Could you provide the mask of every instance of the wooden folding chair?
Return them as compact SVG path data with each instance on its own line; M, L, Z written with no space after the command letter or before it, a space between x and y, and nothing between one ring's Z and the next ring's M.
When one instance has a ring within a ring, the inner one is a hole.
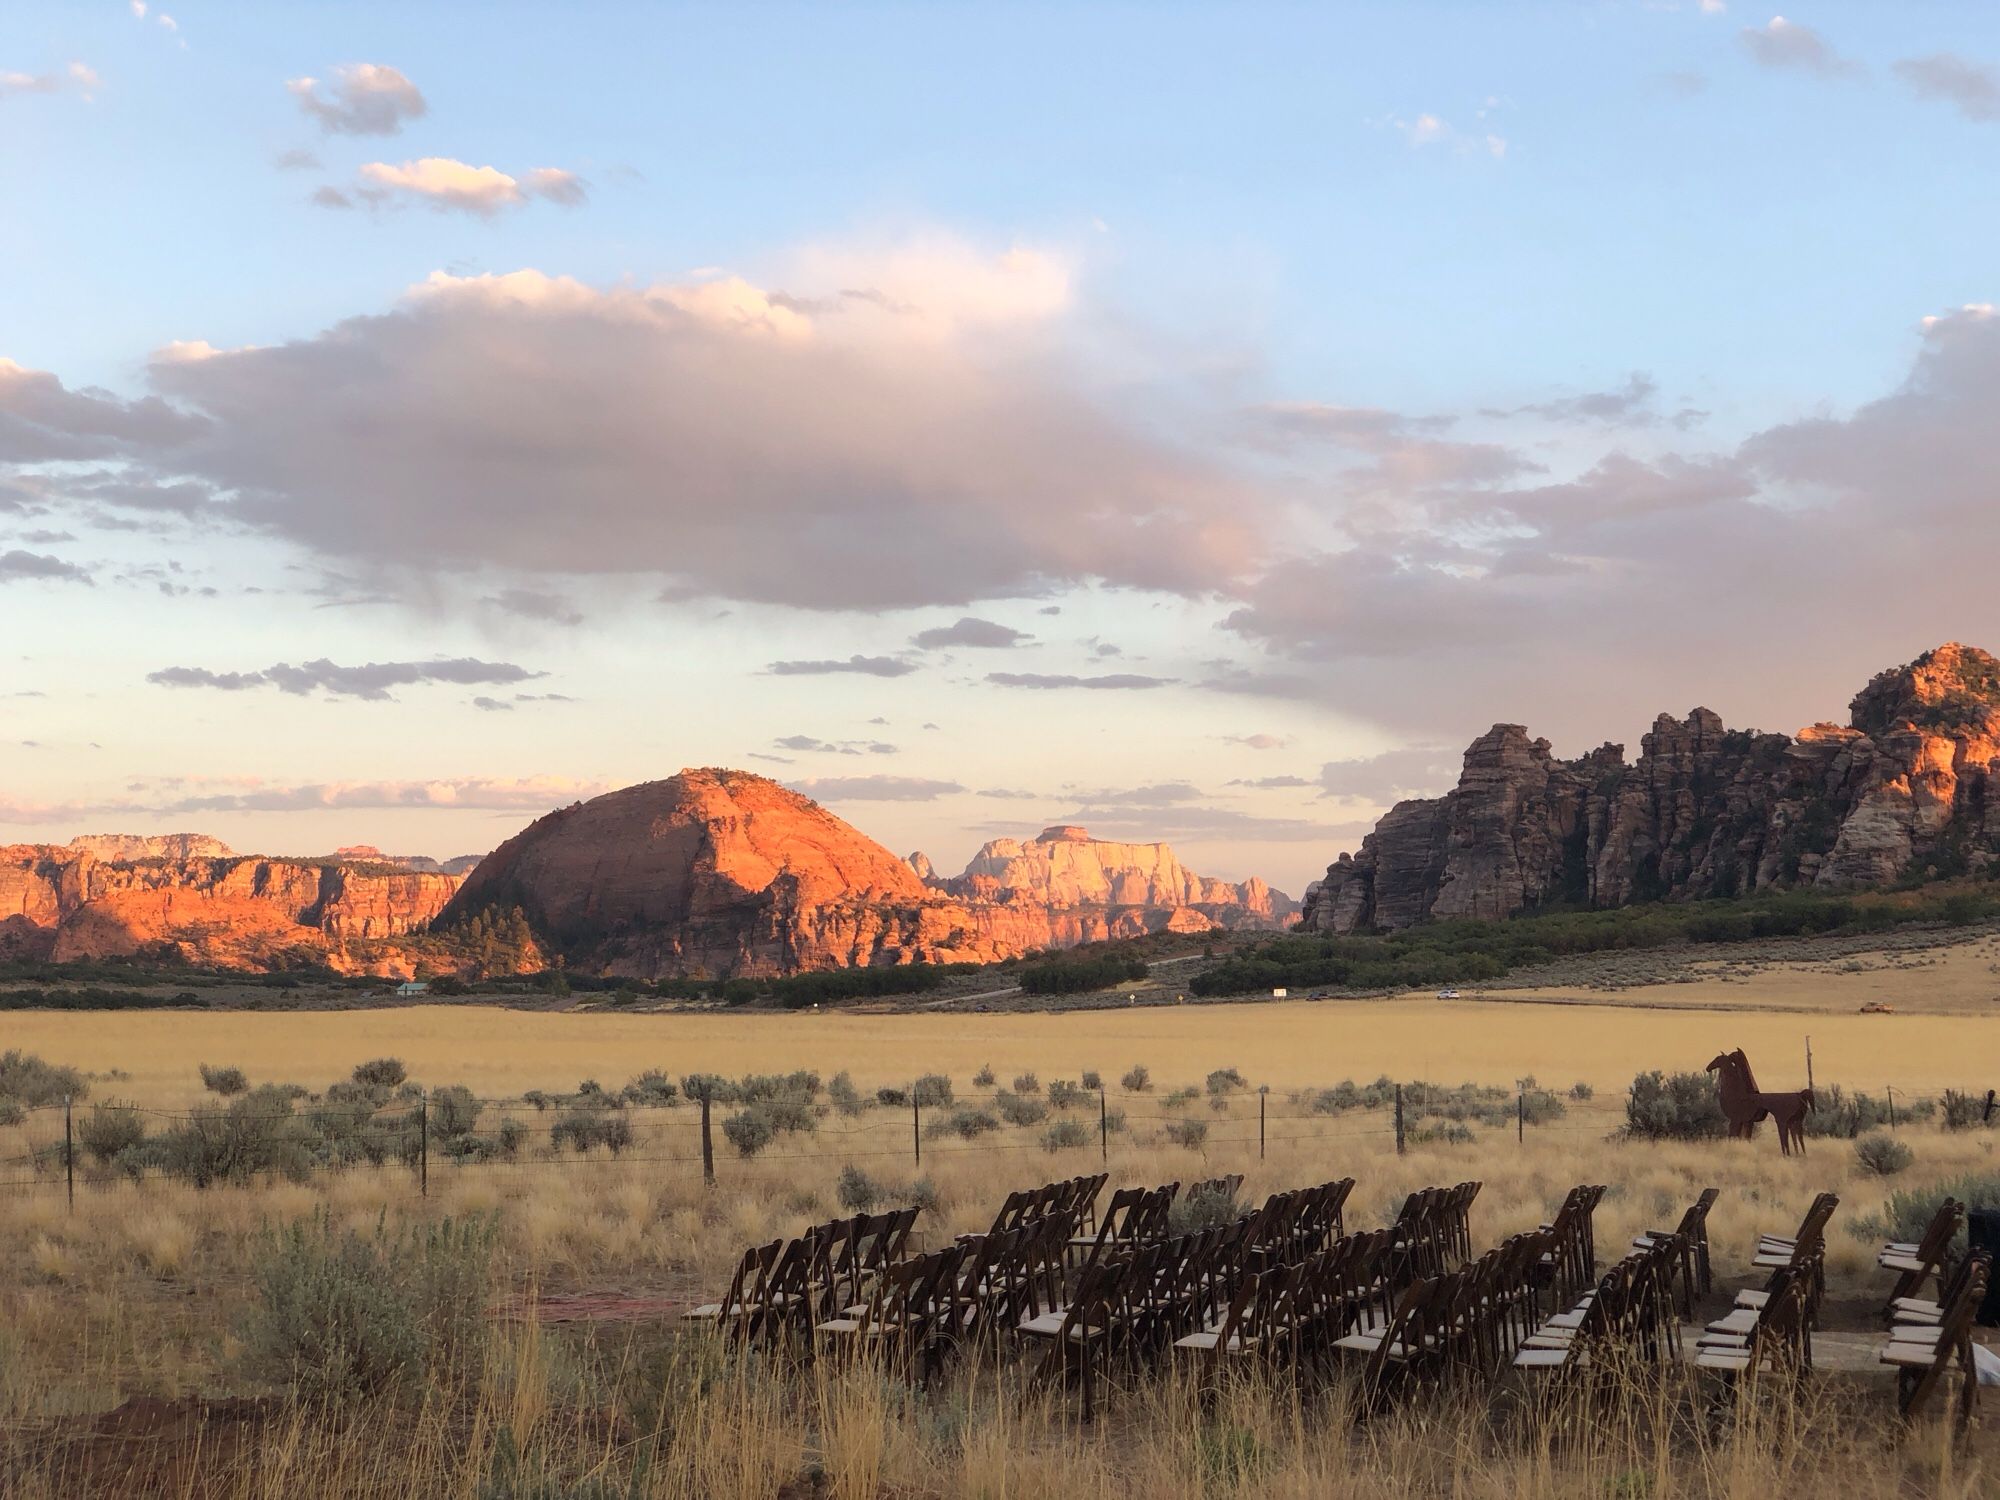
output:
M1096 1372L1105 1359L1116 1331L1115 1319L1130 1261L1112 1259L1087 1263L1079 1275L1076 1288L1066 1305L1018 1322L1016 1331L1032 1341L1048 1342L1049 1348L1033 1374L1035 1384L1057 1379L1066 1381L1073 1370L1078 1375L1083 1391L1083 1420L1093 1419Z
M683 1320L711 1324L736 1337L746 1334L763 1302L764 1285L786 1242L778 1238L767 1244L749 1248L740 1259L722 1301L697 1306L683 1314Z
M1884 1316L1892 1316L1897 1300L1913 1297L1927 1282L1935 1278L1941 1291L1947 1276L1947 1265L1966 1212L1965 1205L1947 1196L1939 1206L1920 1240L1912 1244L1888 1242L1878 1254L1878 1266L1897 1272L1897 1280L1885 1301Z
M1719 1190L1710 1186L1687 1208L1675 1230L1649 1230L1632 1240L1633 1249L1648 1250L1664 1239L1677 1236L1681 1243L1681 1252L1676 1265L1684 1315L1691 1319L1694 1314L1694 1299L1712 1290L1712 1272L1706 1223L1709 1212L1719 1197Z
M1989 1254L1977 1249L1967 1256L1964 1277L1955 1279L1954 1295L1942 1309L1938 1323L1927 1325L1902 1325L1893 1334L1877 1358L1897 1369L1899 1414L1906 1423L1913 1422L1934 1390L1946 1380L1954 1364L1958 1369L1959 1387L1953 1418L1955 1431L1964 1432L1978 1401L1978 1378L1971 1330L1987 1287L1991 1266Z

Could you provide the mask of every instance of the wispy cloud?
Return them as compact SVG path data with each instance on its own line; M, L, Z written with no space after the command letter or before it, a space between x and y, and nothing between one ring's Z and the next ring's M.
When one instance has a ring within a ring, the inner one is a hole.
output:
M1819 32L1808 26L1790 21L1782 16L1775 16L1763 26L1744 27L1739 38L1754 61L1767 68L1800 70L1831 78L1851 77L1859 72L1858 65L1840 56Z
M1893 64L1893 71L1919 98L1951 104L1968 120L1985 123L2000 120L2000 78L1993 69L1944 51L1930 55L1900 60Z
M965 787L955 782L914 777L883 775L852 777L810 778L788 784L795 790L820 801L859 801L930 802L944 796L965 792Z
M900 677L917 671L916 665L896 658L856 654L844 659L783 660L770 663L765 670L772 675L785 676L859 674L887 678Z
M533 197L568 206L577 206L588 198L584 183L573 173L553 168L537 168L519 179L490 165L475 166L453 158L427 157L397 163L371 162L360 167L355 194L368 202L382 202L394 199L422 203L439 210L462 212L488 219L507 209L521 206Z
M204 688L235 692L273 685L285 693L303 695L322 690L332 696L378 701L389 699L392 687L437 683L465 685L511 684L547 675L509 663L483 661L475 658L437 659L420 662L384 662L345 667L323 658L297 665L281 662L260 670L218 672L202 667L171 666L147 673L147 682L175 688Z
M329 81L308 76L290 79L286 85L304 113L329 134L390 135L398 133L406 122L424 116L429 108L419 88L399 70L389 65L362 63L336 67Z
M995 672L987 674L985 681L999 686L1047 690L1068 689L1111 690L1145 690L1169 685L1177 679L1127 673L1094 675Z
M931 628L918 632L911 643L926 650L954 646L980 648L1009 648L1031 640L1029 633L992 621L966 616L949 626Z

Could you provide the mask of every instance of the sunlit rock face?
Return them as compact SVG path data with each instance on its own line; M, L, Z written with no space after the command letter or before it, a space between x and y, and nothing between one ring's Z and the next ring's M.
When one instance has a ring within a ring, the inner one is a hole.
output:
M0 846L0 956L76 961L130 957L153 958L224 968L263 969L307 962L348 970L373 961L356 953L357 945L419 931L443 910L460 882L454 875L408 871L360 861L275 859L235 855L218 841L201 835L135 836L93 835L63 845Z
M1044 912L1048 936L1041 946L1063 946L1161 931L1192 932L1221 929L1276 929L1287 925L1298 909L1297 902L1255 877L1239 884L1201 876L1185 867L1169 844L1099 841L1078 825L1056 825L1029 841L1001 837L985 844L958 877L926 876L932 886L982 907L1005 907L1021 914Z
M1498 917L1558 905L1613 907L1651 899L1740 894L1773 887L1857 888L1899 880L1980 872L2000 861L2000 663L1984 651L1950 642L1872 680L1852 701L1848 725L1816 724L1793 736L1729 730L1707 709L1659 717L1629 766L1622 746L1608 744L1575 761L1560 761L1518 725L1497 725L1469 746L1458 786L1441 798L1406 801L1384 816L1357 852L1341 855L1308 894L1301 921L1306 930L1343 933L1452 917Z

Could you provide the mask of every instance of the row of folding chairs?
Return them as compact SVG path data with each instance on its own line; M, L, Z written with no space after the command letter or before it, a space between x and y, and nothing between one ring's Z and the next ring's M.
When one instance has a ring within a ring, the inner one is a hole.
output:
M990 1232L997 1233L1052 1215L1067 1215L1074 1221L1075 1230L1094 1235L1097 1227L1095 1202L1108 1180L1107 1172L1010 1192L994 1219Z
M1118 1253L1163 1237L1168 1233L1171 1209L1181 1187L1177 1181L1154 1188L1121 1188L1114 1191L1099 1220L1094 1233L1075 1233L1070 1240L1071 1259L1085 1267Z
M1816 1325L1825 1285L1825 1230L1840 1201L1835 1193L1823 1192L1815 1197L1793 1235L1760 1234L1752 1260L1753 1268L1771 1273L1772 1283L1763 1291L1750 1290L1738 1293L1735 1309L1755 1308L1775 1290L1778 1273L1790 1273L1801 1282L1807 1331Z
M1453 1271L1414 1279L1383 1306L1381 1313L1335 1343L1334 1348L1362 1358L1360 1385L1367 1408L1378 1405L1394 1386L1411 1381L1442 1380L1459 1372L1489 1380L1505 1357L1534 1324L1539 1306L1534 1273L1547 1237L1540 1231L1513 1237Z
M1262 1263L1268 1266L1289 1263L1324 1250L1344 1235L1344 1207L1355 1186L1353 1178L1343 1178L1316 1186L1273 1193L1256 1215L1252 1243Z
M1680 1241L1680 1253L1675 1272L1679 1287L1683 1316L1691 1321L1695 1311L1695 1299L1712 1291L1713 1278L1707 1222L1708 1215L1719 1196L1719 1189L1709 1187L1704 1189L1685 1212L1674 1230L1651 1229L1634 1238L1630 1247L1637 1250L1651 1249L1656 1242L1672 1237Z
M874 1214L866 1213L810 1226L791 1240L780 1239L748 1249L739 1260L722 1300L696 1307L684 1315L687 1320L714 1325L733 1337L748 1340L772 1337L786 1330L801 1331L814 1319L860 1299L884 1272L902 1260L918 1211L914 1206Z
M1277 1368L1293 1368L1322 1361L1349 1330L1383 1309L1388 1290L1382 1272L1393 1242L1390 1230L1377 1230L1341 1237L1298 1260L1245 1268L1218 1314L1205 1325L1175 1340L1176 1355L1194 1361L1211 1373L1229 1364L1252 1360Z
M1426 1187L1407 1196L1392 1227L1397 1281L1439 1276L1471 1259L1469 1211L1483 1184L1470 1180L1450 1187Z
M1680 1358L1677 1308L1672 1286L1683 1249L1678 1235L1651 1236L1647 1247L1629 1252L1571 1304L1546 1319L1515 1350L1510 1364L1526 1378L1546 1380L1640 1364L1663 1364Z
M1898 1302L1921 1293L1926 1283L1935 1280L1941 1288L1952 1272L1952 1252L1966 1216L1966 1205L1946 1195L1916 1242L1887 1242L1878 1253L1877 1266L1896 1273L1897 1278L1885 1302L1884 1316L1893 1322Z
M1538 1273L1558 1304L1568 1304L1582 1299L1597 1282L1597 1259L1594 1236L1594 1214L1607 1189L1605 1185L1582 1184L1570 1189L1552 1221L1539 1226L1551 1236Z
M1962 1432L1976 1409L1979 1385L1972 1331L1991 1276L1991 1256L1985 1249L1976 1249L1963 1258L1940 1287L1937 1300L1903 1297L1895 1303L1889 1337L1877 1358L1896 1369L1898 1410L1904 1421L1914 1421L1934 1391L1948 1383L1955 1369L1958 1385L1953 1414L1954 1426Z

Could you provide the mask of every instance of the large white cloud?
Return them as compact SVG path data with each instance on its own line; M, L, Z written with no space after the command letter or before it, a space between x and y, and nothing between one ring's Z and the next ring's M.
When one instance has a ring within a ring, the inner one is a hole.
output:
M859 256L801 256L801 285L784 292L729 278L601 289L534 271L475 277L434 276L393 308L275 347L220 351L192 343L152 362L150 377L182 425L154 467L223 492L234 517L334 557L434 569L661 574L675 591L827 609L960 604L1090 579L1190 593L1227 588L1255 565L1265 512L1254 490L1122 408L1066 351L1067 274L1056 257L1021 249L996 258L934 244L881 258L878 277ZM126 422L144 415L141 402L113 413Z

